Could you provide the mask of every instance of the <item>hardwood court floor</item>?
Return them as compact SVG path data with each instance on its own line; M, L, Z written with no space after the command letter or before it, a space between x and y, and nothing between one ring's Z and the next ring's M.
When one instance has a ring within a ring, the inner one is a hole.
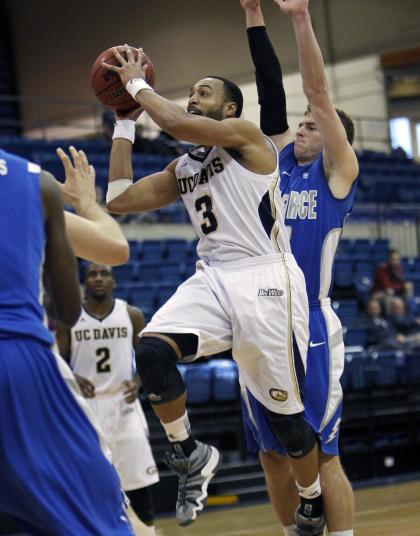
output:
M356 491L356 525L355 536L420 536L420 481L403 484L392 485L359 490ZM158 519L156 524L158 531L158 536L283 536L269 503L255 506L229 508L214 510L207 510L192 526L185 528L178 527L173 518Z

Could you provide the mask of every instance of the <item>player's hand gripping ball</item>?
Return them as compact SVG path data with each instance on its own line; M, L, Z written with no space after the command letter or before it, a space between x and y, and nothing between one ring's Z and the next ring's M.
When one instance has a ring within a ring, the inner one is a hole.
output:
M91 70L91 85L96 96L101 103L112 108L116 112L126 113L138 107L139 105L126 90L120 79L118 74L105 68L102 64L104 62L111 65L119 66L118 60L114 57L113 46L100 54L95 61ZM144 59L142 65L147 64L146 69L146 81L150 86L154 87L155 79L155 73L153 65L148 56L144 53ZM123 46L118 46L117 49L122 56L127 59L126 53ZM133 53L135 59L137 59L138 49L130 47Z

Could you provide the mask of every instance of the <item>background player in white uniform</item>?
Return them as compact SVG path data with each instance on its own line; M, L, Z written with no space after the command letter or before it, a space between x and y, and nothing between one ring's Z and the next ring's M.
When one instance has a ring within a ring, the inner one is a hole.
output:
M142 522L141 536L155 535L153 524L153 507L149 486L159 480L157 470L148 439L148 427L138 397L139 378L134 375L134 356L133 347L138 341L138 333L144 328L144 319L139 310L128 305L125 301L113 298L112 292L115 284L111 269L106 265L90 264L86 268L85 278L86 300L77 324L70 330L60 327L57 331L57 339L61 354L69 360L83 394L99 423L107 445L111 449L112 461L120 476L122 487L129 497L132 508Z
M330 306L329 293L332 285L334 256L345 221L352 208L358 171L357 159L351 145L354 135L354 125L347 115L333 107L327 85L322 57L310 23L307 0L291 0L277 2L284 13L291 15L299 50L299 57L304 89L310 105L294 138L287 124L286 101L280 65L266 32L259 0L241 0L246 16L250 49L255 67L261 114L261 128L276 144L279 150L280 187L286 206L286 225L290 227L292 252L305 275L310 308L310 342L305 383L305 415L318 435L320 444L320 473L323 491L324 507L329 533L338 536L349 536L353 533L354 501L351 487L341 467L338 455L338 439L342 405L342 392L340 380L344 365L344 346L340 321ZM273 437L268 451L266 444L252 437L252 423L245 412L244 416L249 448L259 450L267 481L270 496L280 520L285 527L285 534L323 534L323 523L299 529L292 526L294 512L298 499L291 474L283 450Z
M239 118L243 103L240 89L232 82L216 77L204 78L191 87L188 112L158 95L145 83L141 50L136 59L128 48L128 62L115 50L121 67L108 67L118 73L127 89L160 127L174 137L199 144L196 148L168 165L163 172L144 178L132 186L131 150L134 121L117 122L110 162L110 181L107 198L109 210L121 213L155 209L173 201L181 195L199 238L197 271L154 316L142 334L137 353L137 365L146 391L174 449L166 460L180 475L177 514L178 524L190 524L202 509L207 495L207 486L220 462L220 455L216 448L194 441L185 408L185 386L175 365L178 360L189 360L232 348L234 359L238 362L242 384L266 408L271 424L287 450L297 480L305 488L319 490L316 438L312 430L303 418L300 386L304 373L308 338L307 301L303 276L292 255L280 210L278 187L277 154L272 144L255 125Z

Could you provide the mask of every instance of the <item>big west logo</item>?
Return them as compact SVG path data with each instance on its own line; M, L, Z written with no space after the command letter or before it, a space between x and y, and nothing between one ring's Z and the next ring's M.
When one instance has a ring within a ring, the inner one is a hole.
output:
M207 165L202 168L200 172L193 175L193 176L178 178L178 186L181 194L183 195L187 193L187 192L192 193L197 185L207 183L211 177L218 173L220 173L224 170L224 166L222 161L220 157L216 157L210 161Z
M109 328L101 328L89 329L75 330L74 334L76 341L80 342L84 341L95 340L109 339L118 338L126 338L128 334L128 331L126 327L111 327Z
M304 190L300 192L293 191L283 196L283 199L286 211L285 219L317 219L317 214L316 210L317 204L317 190Z

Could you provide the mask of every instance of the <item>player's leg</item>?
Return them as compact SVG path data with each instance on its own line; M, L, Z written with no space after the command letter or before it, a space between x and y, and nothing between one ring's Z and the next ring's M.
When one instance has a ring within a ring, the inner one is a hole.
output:
M338 456L328 456L320 452L320 468L321 484L323 491L324 506L325 516L327 520L328 531L330 535L339 536L352 536L354 524L354 494L350 483L346 476L342 467Z
M100 421L108 419L108 426L102 426L106 433L107 441L111 449L113 462L120 477L122 487L130 501L130 505L140 522L136 528L139 536L155 536L154 521L154 510L150 486L159 481L159 475L148 438L148 426L139 400L131 404L127 404L122 396L119 394L104 400L97 400L97 416L101 415Z
M291 471L287 456L280 455L273 451L265 452L260 451L260 459L264 472L267 488L271 503L281 524L282 524L285 536L294 536L296 527L294 520L295 512L299 504L299 497L294 477Z
M329 532L336 533L343 536L351 536L354 526L354 497L352 489L340 463L338 446L342 407L342 391L340 380L344 366L344 347L341 324L337 316L330 306L329 300L323 300L320 307L311 309L310 322L311 340L316 345L309 348L305 386L305 412L307 417L318 432L320 440L320 470L324 501L324 508Z
M173 451L167 455L165 462L179 474L180 480L177 508L177 522L184 526L194 521L203 508L207 497L207 486L222 460L216 448L199 442L194 439L186 410L186 392L182 377L176 366L177 362L184 359L190 361L202 355L209 355L231 348L231 332L230 321L216 297L215 291L210 288L212 283L205 267L181 286L170 300L159 310L145 329L136 352L137 368L149 400L165 431Z
M274 434L268 421L265 407L257 401L241 382L241 396L244 431L247 450L252 454L258 454L264 471L269 497L279 520L282 525L285 536L296 536L295 528L294 515L299 503L299 499L296 484L285 452L278 439Z
M51 535L70 536L76 534L126 536L134 534L126 517L118 475L102 454L95 431L78 405L59 373L55 359L47 347L34 341L16 340L2 340L0 344L0 387L3 402L0 406L0 456L2 463L0 474L0 509L19 519L21 525L33 535Z
M235 311L233 354L238 363L242 380L254 397L265 407L267 420L274 434L286 452L299 492L301 504L296 515L298 519L304 518L306 524L311 526L312 534L319 534L323 527L322 500L318 466L318 449L316 435L304 416L301 395L304 380L308 339L308 308L304 279L292 256L282 255L275 260L259 259L261 265L256 269L240 272L243 280L239 290L234 283L237 275L225 276L226 286ZM237 266L234 271L239 272L242 268Z
M130 505L140 522L140 526L137 530L139 536L156 536L156 531L154 525L154 509L151 491L149 486L127 491L125 491L130 501Z

